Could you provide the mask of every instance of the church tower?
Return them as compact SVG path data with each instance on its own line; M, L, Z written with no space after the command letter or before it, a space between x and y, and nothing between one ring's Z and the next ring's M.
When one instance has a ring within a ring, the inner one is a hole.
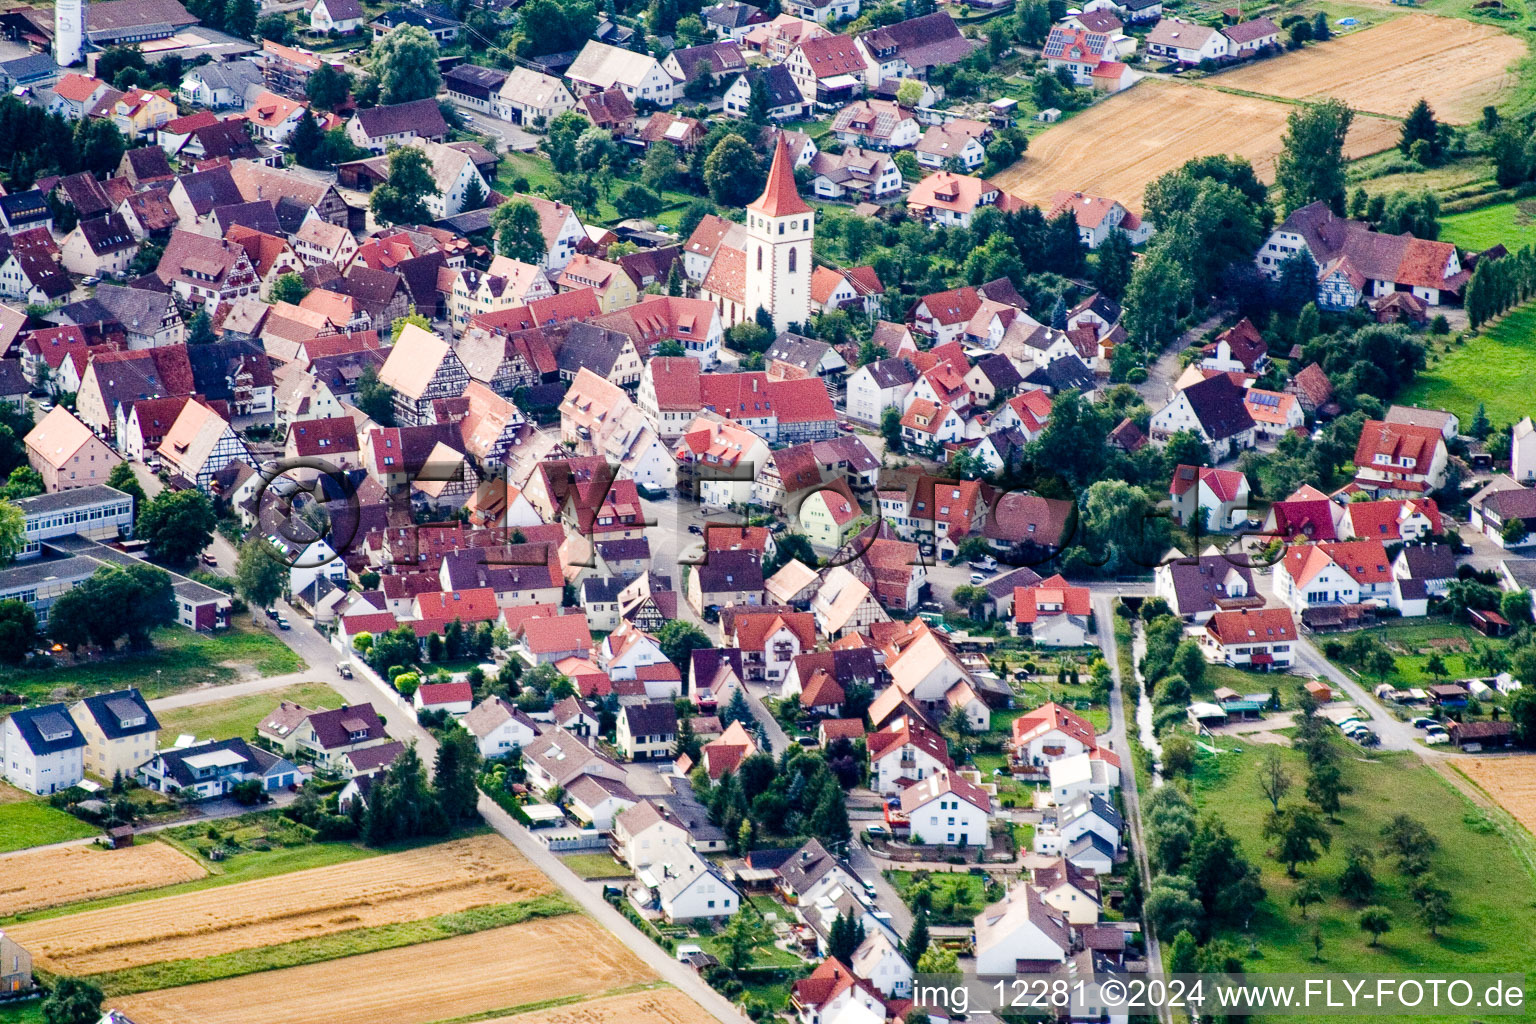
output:
M84 0L59 0L55 5L55 62L61 67L68 67L79 63L83 56L83 46L85 11Z
M745 317L754 318L761 307L772 314L775 335L783 333L790 324L806 324L811 314L810 287L812 268L813 210L800 198L793 173L793 163L781 132L777 140L773 161L763 194L746 208L746 270L744 283Z

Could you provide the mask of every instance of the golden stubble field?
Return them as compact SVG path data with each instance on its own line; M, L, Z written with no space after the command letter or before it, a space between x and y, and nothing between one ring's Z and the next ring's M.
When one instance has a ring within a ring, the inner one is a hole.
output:
M196 880L208 873L197 862L166 843L146 841L124 850L107 850L92 846L76 846L21 853L0 858L0 917Z
M990 180L1012 195L1034 203L1047 204L1058 190L1075 190L1116 199L1140 212L1145 187L1154 179L1198 156L1229 154L1247 158L1261 179L1271 181L1291 104L1230 94L1189 84L1148 79L1031 139L1027 156ZM1346 155L1357 157L1395 146L1400 134L1400 124L1381 118L1357 115L1346 144Z
M110 1005L138 1024L248 1024L255 1008L261 1019L294 1024L419 1024L578 995L596 994L654 979L651 970L590 918L572 914L434 942L298 967L108 1000ZM680 1024L707 1021L701 1009L696 1017L679 1017ZM599 1013L592 1024L619 1020Z
M1536 833L1536 754L1510 757L1484 758L1475 756L1457 757L1453 764L1492 797L1506 811L1528 830Z
M659 989L605 997L585 1002L537 1010L488 1020L483 1024L636 1024L714 1024L715 1019L685 995L674 989Z
M487 835L337 865L12 926L7 932L31 951L38 966L63 974L94 974L165 961L203 957L361 928L415 920L487 905L516 902L554 891L553 883L503 838Z
M1440 119L1465 124L1478 118L1484 106L1497 102L1516 81L1509 67L1527 52L1520 39L1492 27L1459 19L1413 14L1386 21L1381 25L1216 76L1211 84L1296 100L1340 99L1358 111L1404 117L1421 97L1428 99Z

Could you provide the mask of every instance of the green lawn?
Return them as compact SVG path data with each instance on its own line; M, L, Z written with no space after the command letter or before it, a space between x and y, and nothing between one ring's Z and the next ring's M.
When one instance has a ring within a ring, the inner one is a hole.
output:
M1468 423L1481 401L1489 417L1496 425L1514 422L1531 412L1531 368L1536 357L1536 304L1526 304L1447 353L1436 351L1436 359L1399 398L1400 403L1452 411Z
M928 874L927 882L932 891L930 919L934 925L969 925L976 914L988 903L985 893L987 878L962 871L951 872L937 872ZM917 872L893 870L886 872L888 879L905 901L911 904L911 891L916 882Z
M37 701L47 700L56 688L75 689L83 695L111 689L138 687L149 700L206 683L219 684L234 682L251 675L265 677L301 671L306 665L297 654L265 630L237 626L217 634L198 633L177 626L158 629L152 634L153 651L137 654L125 654L94 662L12 673L4 686Z
M618 862L611 855L595 853L564 854L559 859L581 878L587 880L626 877L631 876L631 871Z
M0 805L0 853L99 835L101 830L63 811L58 810L39 800L30 799Z
M34 999L22 1002L0 1005L0 1024L45 1024L41 1006L42 999Z
M169 961L90 976L90 980L108 996L120 996L281 969L418 944L509 926L538 918L556 917L575 912L576 908L564 894L553 893L514 903L479 907L420 920L360 928L273 945L263 945L209 957Z
M1412 753L1393 753L1364 758L1353 748L1338 761L1352 792L1345 796L1340 822L1333 824L1331 848L1318 863L1302 869L1304 875L1321 881L1329 897L1302 922L1288 900L1297 885L1266 852L1270 845L1260 834L1267 807L1256 782L1260 748L1226 738L1242 752L1201 758L1193 787L1200 807L1218 812L1251 861L1260 867L1266 895L1245 933L1229 935L1245 953L1246 970L1258 973L1285 972L1309 973L1530 972L1536 968L1536 952L1528 939L1536 925L1536 894L1528 867L1531 836L1493 821ZM1382 851L1380 828L1396 814L1405 812L1421 819L1438 841L1431 870L1454 895L1455 920L1434 939L1418 921L1403 878ZM1358 926L1359 909L1337 896L1335 885L1349 847L1358 842L1376 854L1377 899L1393 915L1393 927L1374 949ZM1301 753L1285 748L1282 753L1299 790L1306 773ZM1314 962L1310 932L1316 923L1324 942L1321 964Z
M1466 212L1441 215L1440 239L1474 252L1481 251L1502 243L1512 252L1536 241L1536 200L1527 199L1487 206Z
M275 690L173 709L156 714L163 735L171 738L186 732L204 738L250 737L258 723L282 700L292 701L313 708L335 708L345 702L329 685L315 682L294 685Z
M1505 641L1485 638L1470 627L1442 619L1377 627L1367 631L1390 646L1398 659L1393 683L1406 686L1434 685L1437 681L1424 670L1435 640L1449 639L1503 646ZM1467 678L1481 674L1470 662L1468 652L1441 648L1440 653L1446 667L1446 679Z

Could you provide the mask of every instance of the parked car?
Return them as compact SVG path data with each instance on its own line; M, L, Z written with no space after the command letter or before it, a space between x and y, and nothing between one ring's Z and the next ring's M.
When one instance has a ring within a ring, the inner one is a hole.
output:
M1415 729L1429 729L1441 725L1436 719L1424 716L1420 716L1413 719L1411 723Z
M266 616L269 620L276 621L280 618L279 613L275 607L267 607L264 611Z
M204 552L200 557L201 563L208 567L217 567L218 563L216 558L211 552Z
M970 579L971 584L979 585L980 584L985 583L988 577L985 573L977 572L971 574Z
M702 535L704 530L697 524L690 524L688 527L688 533L696 535Z
M286 631L291 629L291 623L285 616L279 615L276 620L279 630Z
M880 824L872 824L866 827L865 831L873 836L884 837L890 835L886 827Z
M349 663L343 662L337 664L336 668L339 675L345 679L353 679L353 671Z

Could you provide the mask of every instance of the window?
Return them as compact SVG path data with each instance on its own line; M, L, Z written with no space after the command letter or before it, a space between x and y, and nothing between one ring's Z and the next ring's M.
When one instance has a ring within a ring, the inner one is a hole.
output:
M788 260L788 270L792 273L796 271L797 261L797 254L795 249L792 246L789 251Z
M757 270L760 271L763 269L763 249L760 245L757 252Z

